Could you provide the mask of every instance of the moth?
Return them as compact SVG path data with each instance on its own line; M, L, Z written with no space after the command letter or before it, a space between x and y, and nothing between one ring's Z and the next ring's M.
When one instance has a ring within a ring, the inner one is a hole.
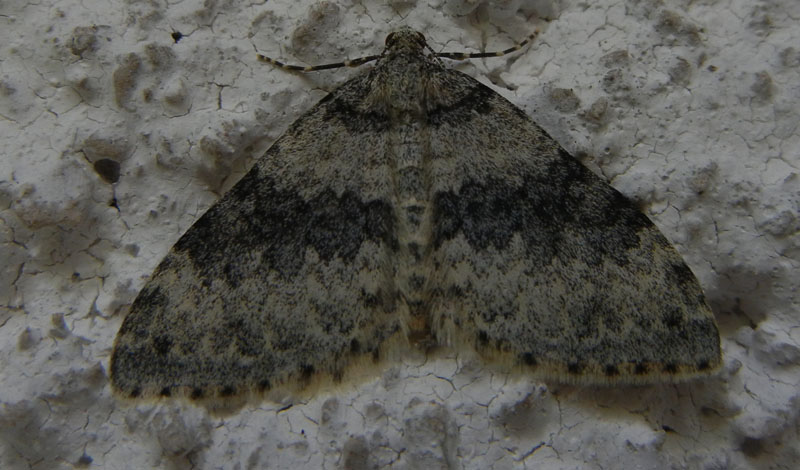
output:
M592 385L674 382L711 373L721 365L718 329L696 278L677 252L635 204L581 164L519 108L466 74L444 67L439 58L461 59L499 55L517 50L523 43L500 53L465 54L432 52L422 34L406 27L388 35L381 55L313 68L289 66L265 57L261 59L289 69L312 70L373 62L373 66L334 90L290 126L248 173L178 240L137 296L118 333L111 358L111 383L117 393L126 397L186 396L199 399L258 393L325 374L338 380L358 361L378 361L399 348L469 347L479 354L547 380Z

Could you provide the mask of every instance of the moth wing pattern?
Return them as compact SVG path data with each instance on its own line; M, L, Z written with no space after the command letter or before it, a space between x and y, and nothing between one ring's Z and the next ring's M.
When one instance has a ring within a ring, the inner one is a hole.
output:
M366 77L357 77L340 87L294 123L241 180L194 223L169 252L135 300L118 333L111 359L111 380L116 391L126 397L188 396L197 399L263 391L285 383L305 380L317 373L340 374L355 355L378 356L382 342L402 329L407 320L392 283L391 260L397 245L391 206L380 181L385 180L386 134L370 132L353 135L347 128L358 124L339 112L337 96L363 95Z
M698 282L685 262L649 219L633 203L570 155L520 109L467 75L452 70L447 88L464 90L463 105L437 109L436 124L431 130L435 161L447 161L435 177L438 185L433 200L433 264L439 267L430 284L439 292L432 311L432 322L440 338L475 346L478 350L534 371L539 377L580 384L645 383L678 381L714 371L721 363L718 329Z
M670 382L710 373L721 365L719 337L715 321L695 276L668 241L634 204L566 152L526 114L486 86L427 55L422 34L406 29L392 34L374 67L341 85L289 127L252 169L180 238L137 297L118 334L111 359L111 381L115 390L127 398L184 395L194 398L225 397L305 382L319 373L340 377L358 357L379 358L399 346L474 348L484 356L551 380L592 385Z

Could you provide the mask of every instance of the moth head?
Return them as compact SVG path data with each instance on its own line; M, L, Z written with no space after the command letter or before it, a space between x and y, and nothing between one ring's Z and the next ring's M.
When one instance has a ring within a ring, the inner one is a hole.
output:
M425 48L427 44L424 35L417 31L407 27L404 27L387 35L385 42L386 49L392 50L405 49L420 50Z

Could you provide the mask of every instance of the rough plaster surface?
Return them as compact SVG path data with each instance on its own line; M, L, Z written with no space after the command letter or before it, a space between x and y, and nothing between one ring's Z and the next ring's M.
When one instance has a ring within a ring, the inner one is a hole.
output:
M468 468L695 468L699 469L794 468L800 455L800 318L798 294L800 175L800 4L794 0L496 1L276 2L90 2L46 1L0 3L0 428L0 468L113 468ZM680 385L599 389L560 386L494 374L478 361L454 355L392 364L373 377L307 399L264 402L220 418L187 403L169 401L134 405L117 401L110 393L106 369L113 339L130 302L168 248L249 166L294 119L354 71L339 70L298 77L256 62L255 50L293 62L314 64L377 53L387 32L402 24L424 31L435 50L503 49L538 26L543 31L532 47L512 56L457 65L522 107L567 148L641 206L681 252L704 286L721 328L725 366L718 378Z

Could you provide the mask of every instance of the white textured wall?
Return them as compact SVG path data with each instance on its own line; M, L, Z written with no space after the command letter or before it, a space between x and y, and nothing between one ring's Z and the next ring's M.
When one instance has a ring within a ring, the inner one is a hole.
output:
M797 432L800 421L800 315L798 307L800 172L800 4L796 0L658 1L465 1L313 2L284 0L259 4L233 1L111 2L42 0L39 4L0 2L0 468L383 468L703 468L794 468L800 455ZM172 402L131 406L111 397L107 375L111 343L132 299L168 248L245 170L296 117L355 71L343 69L299 77L256 62L255 49L291 62L320 63L378 53L386 33L399 24L423 30L436 50L502 49L539 27L543 32L532 46L510 57L472 61L458 67L492 86L530 114L563 145L640 205L684 255L705 289L721 329L726 366L718 378L681 385L594 389L550 385L493 374L477 361L456 357L391 365L370 379L292 405L263 402L221 419L189 404ZM99 176L102 158L119 163L119 180L112 185ZM184 36L175 44L173 30Z

